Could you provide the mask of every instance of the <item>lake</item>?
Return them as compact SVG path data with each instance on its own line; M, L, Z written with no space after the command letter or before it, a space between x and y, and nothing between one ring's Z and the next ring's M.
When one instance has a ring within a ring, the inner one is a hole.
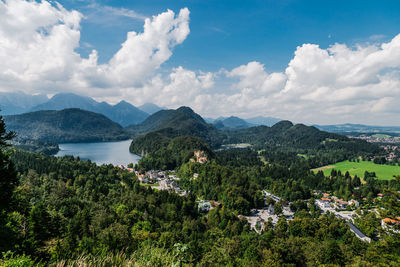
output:
M105 142L87 143L69 143L59 144L60 150L55 156L59 157L67 155L71 155L75 157L79 157L83 160L87 160L89 159L99 165L104 164L112 164L117 165L121 164L125 166L132 162L134 164L138 162L141 158L140 156L129 152L129 147L132 140L126 140L124 141Z

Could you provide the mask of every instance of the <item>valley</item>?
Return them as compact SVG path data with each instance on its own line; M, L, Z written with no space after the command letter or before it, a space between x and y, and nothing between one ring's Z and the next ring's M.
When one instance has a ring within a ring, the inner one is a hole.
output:
M355 256L354 246L372 252L383 241L395 243L390 237L397 232L397 221L393 223L400 209L395 203L400 187L399 179L391 176L399 173L385 160L392 147L384 147L358 139L321 131L314 127L282 121L272 126L256 126L234 129L221 128L209 123L187 106L173 110L159 110L139 124L124 128L103 115L79 109L68 109L57 111L42 111L5 117L6 128L16 130L19 138L33 139L38 144L57 143L60 150L55 157L24 151L19 145L6 149L17 173L6 174L17 180L16 191L11 192L18 201L8 216L7 236L13 236L14 240L0 246L16 245L27 236L18 230L24 222L32 230L38 222L43 228L37 228L22 250L27 251L33 247L31 255L42 258L53 257L49 262L58 263L73 251L89 257L96 246L105 248L107 257L114 257L113 251L127 248L134 251L152 250L151 255L164 255L162 262L168 265L169 250L176 251L176 244L188 244L187 257L195 257L204 264L210 263L207 258L215 249L210 240L218 243L221 237L209 237L216 231L232 242L238 235L255 241L248 243L241 241L238 253L250 264L254 264L253 257L245 258L249 250L257 251L265 238L290 246L293 239L311 244L311 249L305 248L300 252L308 262L314 261L312 246L323 246L333 238ZM123 266L128 260L140 261L143 257L133 253L118 261ZM363 262L376 263L376 258L368 258ZM368 161L353 161L359 157L372 159ZM263 258L257 252L253 252L256 259ZM352 262L352 258L345 258L342 262ZM269 245L271 250L277 250L276 245ZM74 225L74 229L66 227L66 223ZM154 252L153 246L159 247L158 252ZM208 251L199 255L199 250ZM227 258L219 263L228 263ZM310 226L317 230L309 231Z

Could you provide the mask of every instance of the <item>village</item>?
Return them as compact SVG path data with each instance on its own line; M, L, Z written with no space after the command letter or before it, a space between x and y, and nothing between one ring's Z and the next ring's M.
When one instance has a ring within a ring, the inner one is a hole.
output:
M258 233L260 233L265 229L266 225L276 225L280 217L283 217L289 221L294 219L294 213L289 207L291 203L283 200L279 197L263 189L265 205L262 209L252 209L249 215L238 215L238 219L243 219L247 221L252 229ZM355 211L360 205L359 201L352 199L346 201L330 194L314 189L313 193L315 200L315 205L320 209L323 214L328 212L334 214L337 218L345 220L349 226L351 231L361 240L367 242L371 242L371 238L366 235L354 225L354 219L358 216ZM154 189L159 190L166 190L169 192L174 192L181 196L186 196L189 192L183 189L179 185L180 177L177 177L174 170L163 171L157 170L152 170L141 173L132 168L128 168L122 165L117 165L118 168L135 174L140 182L144 186L149 186ZM384 217L381 221L381 228L387 232L391 232L400 233L395 227L400 226L400 217L394 219ZM215 208L222 205L221 203L213 200L206 200L198 199L198 207L200 212L206 213ZM278 212L276 209L275 203L280 203L282 207ZM197 179L199 174L195 173L192 179ZM382 198L384 194L380 193L378 199Z

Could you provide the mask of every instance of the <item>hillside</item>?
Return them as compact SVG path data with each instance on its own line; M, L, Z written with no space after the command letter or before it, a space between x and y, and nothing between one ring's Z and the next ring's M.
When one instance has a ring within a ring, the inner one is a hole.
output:
M62 93L54 95L49 101L34 107L29 111L49 110L60 110L72 108L77 108L94 112L99 113L104 115L113 121L123 126L134 124L139 124L149 116L147 113L137 108L126 101L122 101L115 105L111 105L105 102L98 102L89 97L82 96L70 93Z
M151 115L161 110L164 110L165 108L160 107L152 103L146 103L138 107L141 110Z
M36 95L29 95L22 92L0 92L0 115L11 115L24 113L29 111L33 107L48 101L47 96L42 94Z
M175 110L161 110L150 116L143 122L139 125L126 127L126 130L136 136L137 136L151 132L158 132L170 138L181 136L193 136L200 137L210 145L213 146L218 146L221 142L222 139L221 134L214 126L206 123L200 115L196 114L193 110L188 107L181 107Z
M252 127L253 125L238 117L232 116L230 117L217 119L214 123L217 129L239 129Z
M80 142L103 141L128 139L128 135L120 125L112 121L103 115L79 109L67 109L59 111L40 111L27 113L19 115L15 115L5 116L4 119L8 130L12 130L16 132L19 138L25 139L59 143L72 142Z
M192 136L182 136L170 138L159 131L155 131L139 137L133 140L130 146L130 152L144 156L139 163L140 168L149 169L174 169L189 161L189 160L194 157L194 151L200 151L204 152L208 159L209 159L215 156L209 146L200 138Z

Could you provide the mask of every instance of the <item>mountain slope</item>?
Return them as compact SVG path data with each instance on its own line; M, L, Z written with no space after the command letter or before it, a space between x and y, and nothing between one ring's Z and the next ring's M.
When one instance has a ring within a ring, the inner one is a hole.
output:
M125 128L133 135L138 136L151 132L157 132L169 138L172 138L180 136L194 136L202 138L209 145L214 147L219 145L222 141L222 135L213 125L206 123L200 115L196 114L193 110L188 107L181 107L176 110L162 110L148 117L145 121L138 125L130 126Z
M239 129L248 128L253 126L255 125L250 124L244 120L238 117L232 116L231 117L225 118L220 119L215 121L214 124L215 125L217 129L220 129L222 125L224 127L221 129Z
M151 103L146 103L138 107L141 110L151 115L161 110L163 110L166 108L163 108Z
M264 126L260 126L234 131L230 131L227 133L230 143L249 143L256 146L273 148L282 151L292 151L301 149L305 151L310 150L328 152L332 150L340 150L357 153L361 152L371 153L379 150L378 146L359 140L351 139L345 136L333 133L322 131L312 126L307 126L303 124L297 124L295 125L289 121L281 121L270 127Z
M9 115L20 114L26 112L32 108L32 107L48 101L47 95L30 95L20 92L4 92L0 94L0 115Z
M27 113L19 115L4 116L4 120L8 130L12 130L16 132L19 138L59 143L66 142L81 142L104 141L128 139L128 135L120 125L112 121L103 115L79 109L67 109L59 111L40 111Z
M53 96L50 100L45 103L36 106L31 109L31 111L48 110L59 110L73 108L77 108L94 112L102 114L106 116L112 120L124 126L141 123L144 120L149 116L148 114L125 101L122 101L115 105L111 105L105 102L98 102L89 97L82 96L70 93L61 93Z

